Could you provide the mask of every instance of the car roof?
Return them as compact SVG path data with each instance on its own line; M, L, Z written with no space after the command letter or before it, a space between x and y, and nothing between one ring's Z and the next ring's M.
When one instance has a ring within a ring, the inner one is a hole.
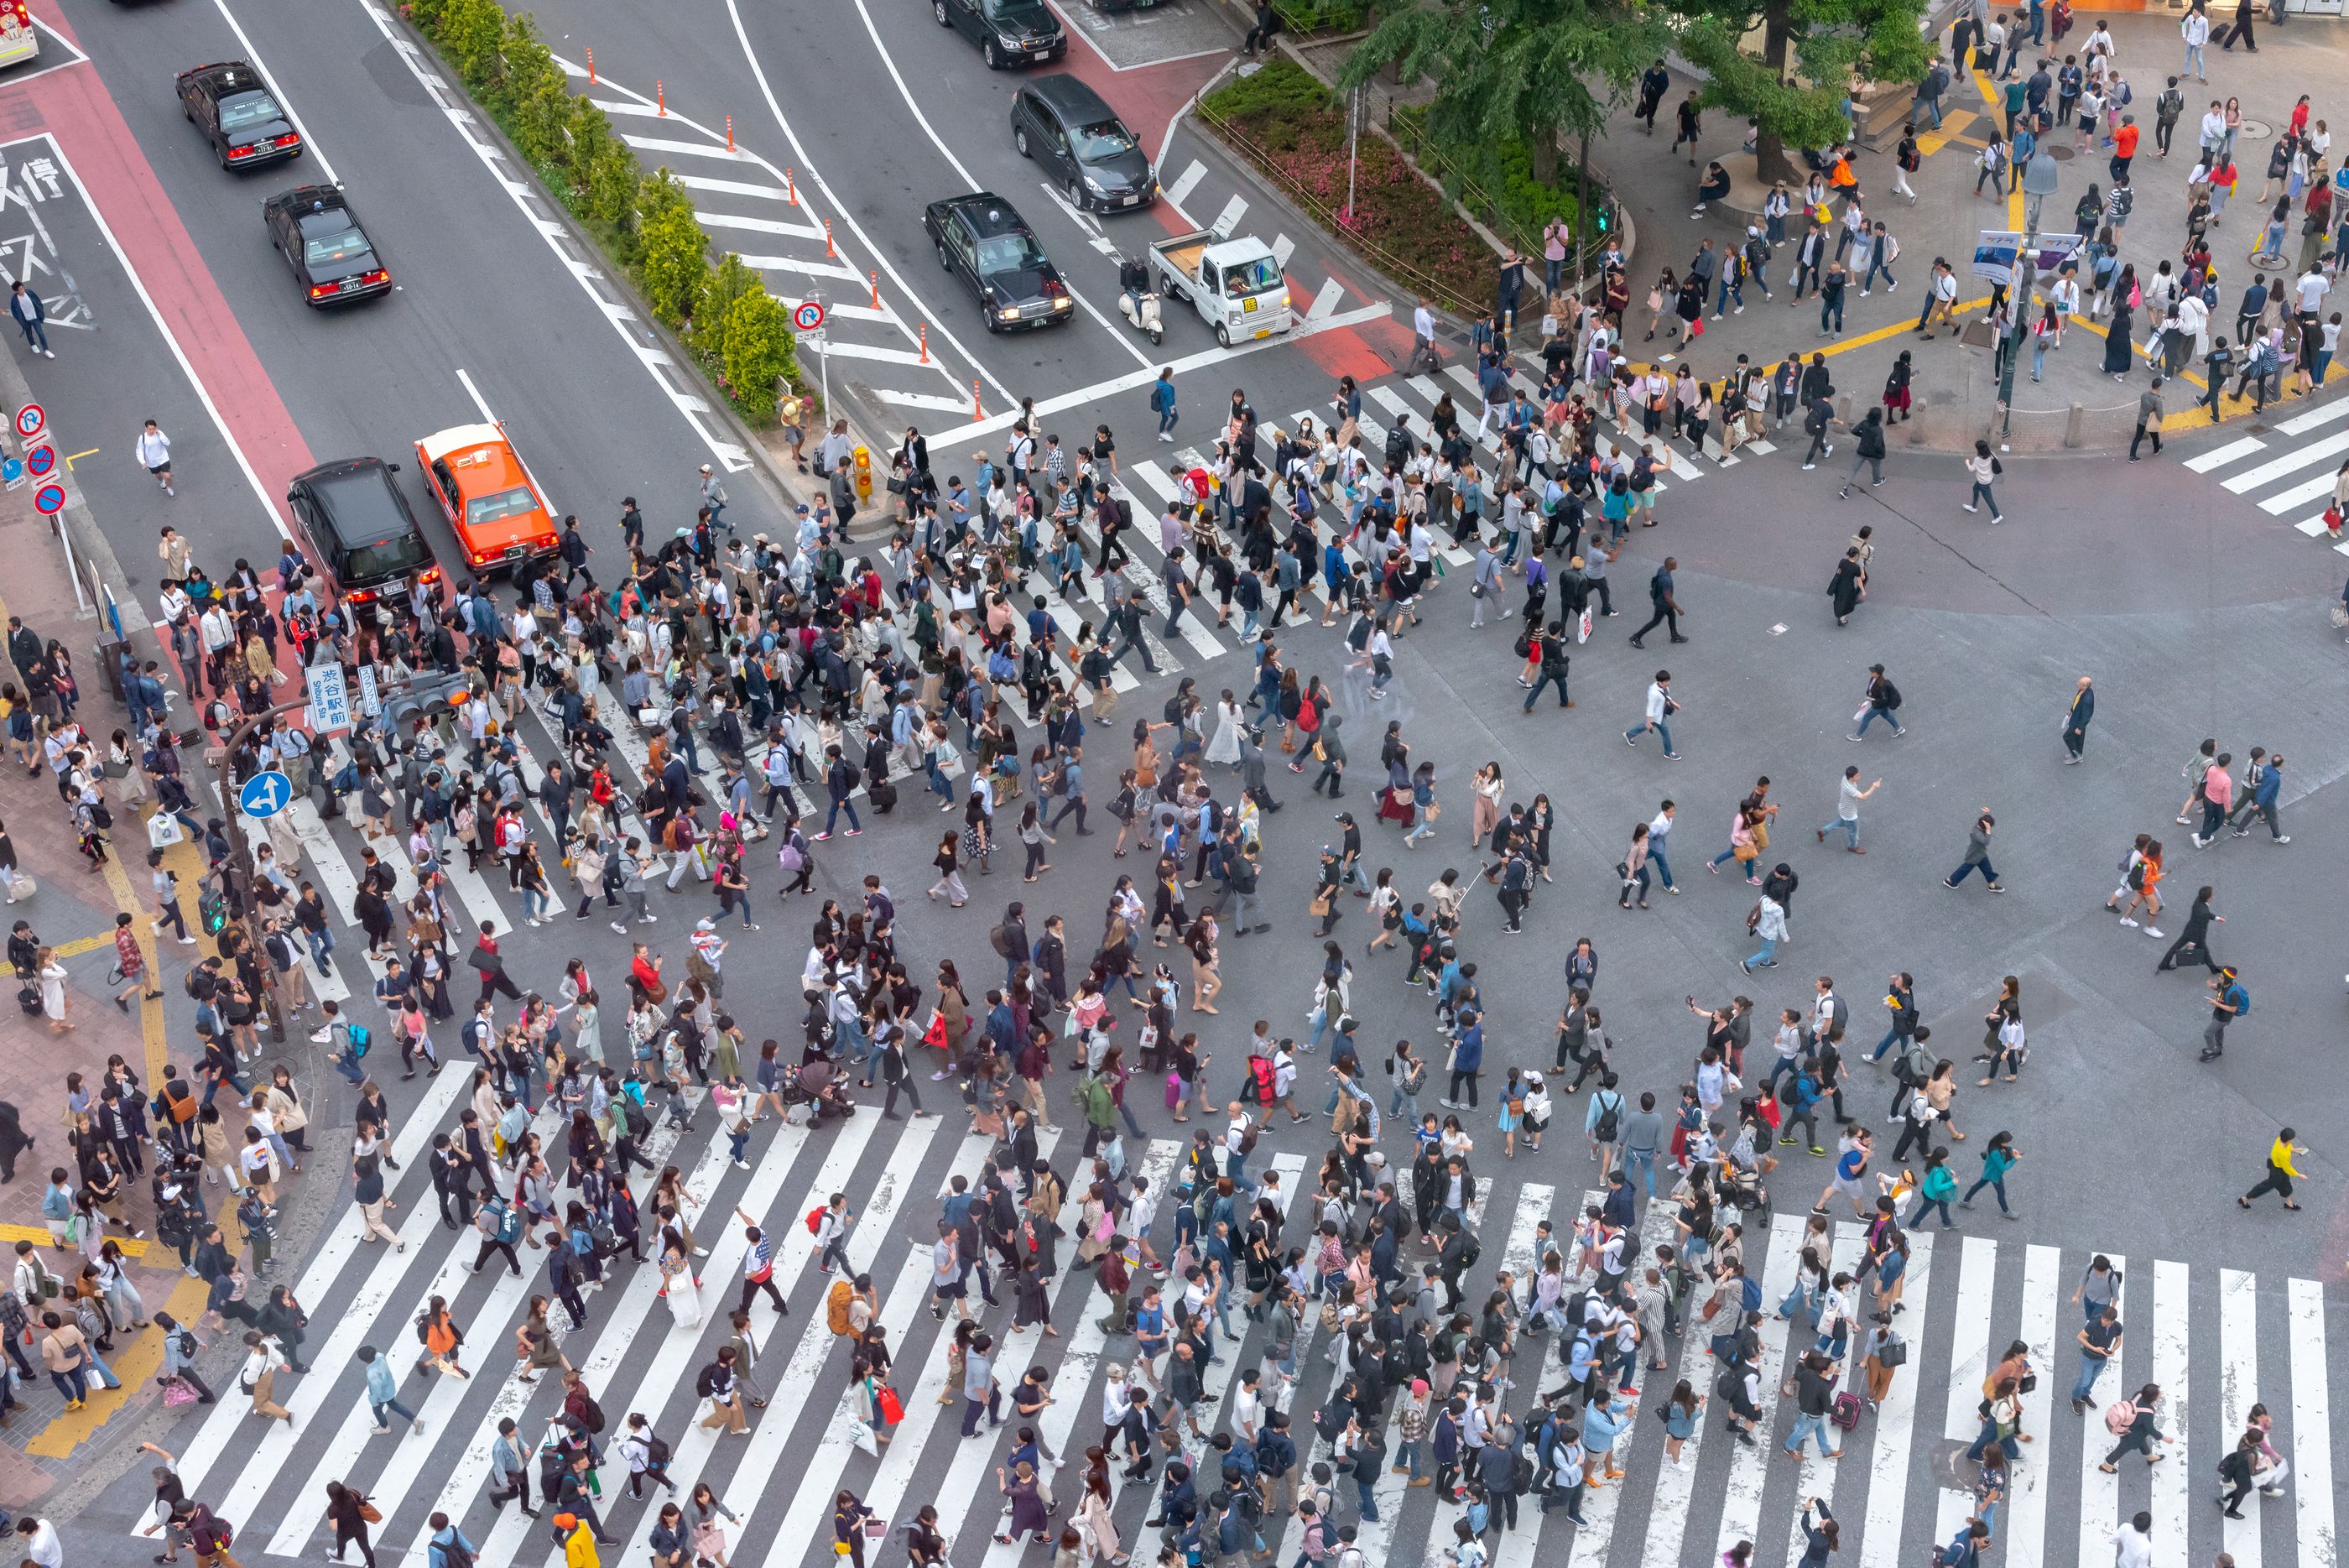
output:
M948 213L959 213L967 218L978 237L986 238L1005 234L1031 233L1029 226L1008 201L991 192L978 192L943 200L934 205Z
M1076 76L1064 72L1036 77L1027 83L1025 89L1031 97L1050 105L1064 119L1073 124L1090 125L1118 117L1095 90Z
M503 432L492 424L475 423L452 427L420 439L417 445L428 462L446 460L460 492L470 496L523 487L535 493Z
M177 79L182 82L194 81L218 93L238 92L249 90L266 90L266 86L258 71L248 62L240 59L205 64L179 73Z
M380 459L369 456L337 461L317 466L295 476L291 483L307 487L324 505L324 517L342 545L350 546L384 541L415 532L415 524L399 497L389 467Z
M264 210L302 214L317 208L347 212L349 205L340 187L330 184L310 184L296 187L279 192L264 200Z

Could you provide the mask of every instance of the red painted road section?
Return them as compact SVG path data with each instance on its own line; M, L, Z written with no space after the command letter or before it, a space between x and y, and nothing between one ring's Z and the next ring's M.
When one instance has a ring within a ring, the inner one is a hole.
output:
M42 129L55 135L182 352L270 494L270 504L283 520L282 481L315 462L281 398L93 66L85 63L0 92L0 116L21 134ZM51 13L42 20L72 39L64 19ZM156 366L156 374L178 374L176 367Z
M1080 25L1063 10L1061 16L1072 39L1061 65L1097 92L1142 139L1154 163L1163 152L1163 141L1175 115L1201 88L1228 64L1230 56L1219 53L1120 70L1114 69L1084 40L1076 36Z

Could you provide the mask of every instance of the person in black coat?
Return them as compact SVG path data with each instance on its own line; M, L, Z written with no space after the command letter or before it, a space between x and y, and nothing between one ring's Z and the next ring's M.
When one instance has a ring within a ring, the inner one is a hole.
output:
M2094 714L2095 702L2091 677L2082 676L2077 683L2075 696L2068 710L2062 734L2067 751L2066 764L2078 763L2082 759L2085 732Z

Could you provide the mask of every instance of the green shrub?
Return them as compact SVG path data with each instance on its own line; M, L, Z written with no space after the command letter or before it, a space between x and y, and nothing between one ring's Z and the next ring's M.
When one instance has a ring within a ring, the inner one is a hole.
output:
M504 33L505 16L494 0L445 0L436 39L470 91L479 98L495 76Z
M740 413L751 423L764 425L774 421L778 382L786 376L797 379L792 334L784 306L752 278L750 288L732 300L723 322L723 388ZM730 254L727 261L739 266L739 259Z
M1305 119L1334 111L1337 100L1315 78L1286 57L1275 55L1248 75L1239 77L1202 101L1211 114L1226 118L1254 118L1268 114L1286 119Z
M636 229L641 248L636 265L637 281L657 317L673 329L681 327L698 314L710 281L707 237L698 226L685 191L665 166L644 182L639 192Z

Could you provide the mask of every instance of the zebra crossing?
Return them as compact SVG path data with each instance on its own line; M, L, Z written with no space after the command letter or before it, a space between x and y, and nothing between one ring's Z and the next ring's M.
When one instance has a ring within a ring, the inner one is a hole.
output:
M2324 519L2344 460L2349 460L2349 397L2338 399L2276 423L2268 441L2251 434L2236 438L2184 461L2185 470L2209 478L2228 493L2251 500L2264 514L2287 520L2297 533L2314 540L2336 540ZM2334 542L2335 552L2349 556L2349 542ZM2271 446L2273 437L2289 438Z
M976 417L971 384L945 362L947 342L930 345L928 325L907 320L881 286L885 260L860 254L846 214L828 210L825 192L734 142L730 128L706 125L668 106L660 91L649 97L559 56L558 64L611 119L621 139L647 167L667 167L693 201L696 219L720 250L735 252L789 310L810 299L823 304L825 322L819 337L802 337L802 358L840 358L839 374L852 376L884 401L907 409Z
M2076 1372L2079 1311L2068 1300L2089 1255L2075 1249L1917 1231L1899 1324L1911 1349L1885 1401L1839 1438L1839 1453L1790 1461L1779 1450L1792 1420L1777 1385L1814 1330L1771 1313L1793 1288L1805 1218L1785 1213L1748 1238L1748 1264L1762 1279L1764 1434L1753 1448L1728 1440L1717 1396L1674 1467L1654 1426L1676 1378L1712 1392L1704 1324L1642 1351L1633 1417L1612 1455L1624 1478L1584 1494L1582 1524L1523 1498L1517 1525L1493 1541L1495 1568L1702 1565L1745 1540L1759 1568L1797 1560L1801 1501L1826 1499L1845 1523L1845 1552L1872 1568L1920 1561L1968 1517L1981 1377L2012 1339L2028 1342L2036 1376L2022 1428L2033 1436L1996 1523L1996 1550L2018 1568L2101 1561L2115 1525L2141 1508L2153 1515L2155 1563L2186 1564L2228 1550L2240 1568L2328 1568L2337 1561L2327 1303L2318 1282L2106 1253L2122 1274L2123 1355L2095 1389L2105 1400L2158 1381L2172 1461L2106 1476L2097 1468L2111 1441L2095 1412L2076 1419L2055 1394ZM953 1177L975 1179L991 1144L934 1118L885 1127L869 1111L839 1124L761 1132L744 1174L709 1120L657 1131L650 1159L687 1169L688 1217L704 1246L693 1314L663 1310L657 1270L626 1264L593 1296L586 1327L557 1336L613 1422L641 1411L673 1448L669 1475L684 1491L705 1481L737 1516L729 1549L744 1568L793 1568L829 1561L831 1498L844 1486L899 1526L925 1501L936 1507L958 1568L1024 1568L1040 1551L994 1541L996 1467L1016 1428L966 1439L946 1434L963 1408L946 1379L949 1329L928 1322L928 1227ZM287 1399L297 1421L254 1435L245 1402L227 1395L180 1444L182 1480L277 1556L324 1544L324 1481L357 1485L384 1514L378 1546L420 1563L429 1513L446 1511L492 1562L560 1564L543 1524L486 1501L490 1447L503 1418L534 1442L560 1412L561 1388L512 1378L508 1345L538 1277L473 1276L474 1233L442 1231L419 1163L425 1139L456 1109L462 1074L447 1073L395 1137L406 1251L360 1256L352 1224L336 1224L295 1286L316 1322L332 1324ZM1093 1438L1108 1364L1132 1356L1132 1340L1107 1333L1091 1278L1065 1255L1049 1290L1058 1341L986 1313L1006 1386L1030 1364L1052 1372L1054 1400L1037 1423L1046 1453L1073 1459ZM906 1417L875 1455L844 1396L846 1353L823 1320L812 1238L796 1218L837 1190L853 1194L850 1266L876 1279ZM739 1438L699 1425L692 1376L722 1341L747 1246L738 1206L777 1236L775 1280L793 1303L789 1318L753 1303L754 1381L771 1401ZM1523 1293L1539 1265L1541 1223L1566 1236L1595 1189L1564 1210L1557 1178L1579 1151L1534 1159L1524 1180L1470 1216ZM1359 1542L1372 1562L1428 1560L1451 1542L1461 1505L1392 1472L1381 1476ZM2283 1498L2251 1501L2240 1521L2219 1516L2213 1469L2257 1402L2264 1402L2293 1472ZM1339 1349L1309 1316L1297 1351L1298 1382L1275 1393L1312 1462L1330 1457L1306 1417L1337 1386ZM442 1377L419 1395L411 1320L433 1293L446 1297L465 1332L470 1382ZM364 1343L385 1352L427 1431L377 1436L352 1353ZM640 1504L624 1496L625 1467L605 1459L600 1507L619 1562L641 1561L663 1492ZM1199 1414L1206 1437L1220 1428L1237 1373L1259 1363L1260 1330L1244 1324L1237 1345L1219 1338ZM1517 1412L1562 1378L1562 1345L1529 1334L1504 1402ZM1149 1552L1158 1492L1112 1469L1122 1549ZM1167 1137L1128 1147L1156 1191L1167 1188L1183 1144ZM1285 1150L1269 1160L1293 1228L1308 1154ZM1651 1203L1638 1228L1641 1259L1673 1237L1670 1205ZM1862 1251L1858 1225L1833 1226L1833 1268L1848 1269ZM1299 1547L1294 1521L1267 1519L1264 1540L1286 1563ZM1040 1152L1067 1169L1075 1146L1048 1132ZM1354 1490L1340 1478L1336 1518L1355 1522ZM1073 1244L1080 1198L1059 1217ZM1063 1509L1074 1501L1071 1469L1057 1484ZM1178 1434L1195 1468L1206 1442ZM1171 1252L1171 1206L1154 1240Z

